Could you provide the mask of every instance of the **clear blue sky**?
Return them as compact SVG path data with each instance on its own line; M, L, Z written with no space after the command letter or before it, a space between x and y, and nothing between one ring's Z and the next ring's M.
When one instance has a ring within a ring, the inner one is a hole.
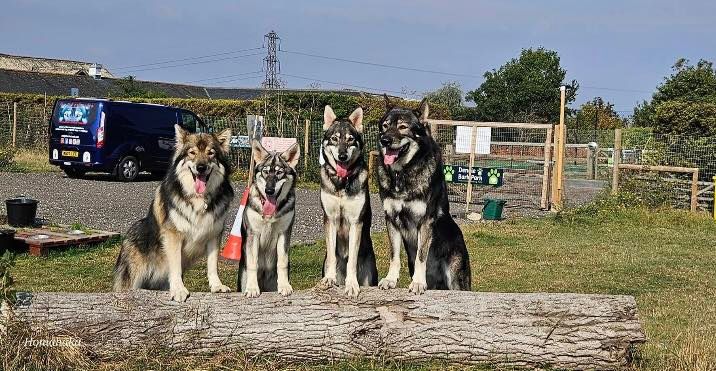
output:
M392 91L409 90L420 93L440 86L443 81L459 81L467 91L480 85L483 73L518 55L522 48L542 46L558 51L570 79L577 79L581 85L578 102L601 96L614 103L618 111L630 111L636 102L646 98L670 71L670 67L677 58L716 60L716 2L707 0L679 1L658 0L618 1L531 0L509 1L406 1L207 1L74 1L4 0L0 17L0 53L84 60L101 62L118 75L134 74L142 79L177 82L184 82L252 72L261 69L261 56L225 59L265 51L261 50L181 62L175 64L218 59L225 60L179 67L137 71L123 67L259 47L264 34L273 29L282 37L282 49L342 58L479 76L459 77L386 69L279 53L282 71L286 74ZM258 86L263 78L246 75L205 81L225 86ZM307 87L311 81L284 75L288 87ZM622 89L631 91L601 90L587 87ZM325 88L338 87L324 82L319 85Z

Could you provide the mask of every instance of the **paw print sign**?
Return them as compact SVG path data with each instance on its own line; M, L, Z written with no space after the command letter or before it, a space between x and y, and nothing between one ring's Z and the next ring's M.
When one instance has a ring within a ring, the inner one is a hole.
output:
M500 179L501 175L498 169L490 169L487 173L488 183L490 185L498 185L499 182L500 184Z
M443 171L445 180L446 182L450 183L454 182L454 178L455 170L453 166L451 165L444 165Z
M491 186L498 187L502 186L504 181L504 173L503 169L495 168L483 168L482 184Z

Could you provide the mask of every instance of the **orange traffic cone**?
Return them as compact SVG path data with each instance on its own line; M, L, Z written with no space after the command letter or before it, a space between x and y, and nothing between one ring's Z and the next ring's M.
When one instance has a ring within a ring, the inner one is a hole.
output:
M249 192L249 188L246 188L242 196L239 209L225 246L221 254L225 259L240 261L241 257L241 252L242 240L241 229L244 211L248 200Z

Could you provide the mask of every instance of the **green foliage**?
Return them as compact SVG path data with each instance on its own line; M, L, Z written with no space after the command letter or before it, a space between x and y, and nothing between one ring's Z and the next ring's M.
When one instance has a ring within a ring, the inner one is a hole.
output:
M452 118L463 115L463 111L467 108L463 106L463 93L461 85L457 82L448 82L443 84L441 87L434 91L426 92L423 96L432 104L439 104L446 107Z
M604 100L600 97L595 97L594 99L581 105L576 114L567 120L567 127L581 130L594 129L596 124L596 129L613 129L625 127L624 120L615 112L613 104Z
M488 121L526 122L538 122L553 123L558 121L560 112L560 85L567 85L566 104L575 100L578 87L577 81L565 82L566 71L560 66L560 59L557 52L539 48L537 49L523 49L519 57L513 59L496 70L489 71L484 74L485 80L479 88L467 93L466 99L476 104L475 113L476 119Z
M135 76L130 75L118 80L119 91L111 95L114 97L123 98L160 98L167 97L165 93L152 89L146 86L139 81L136 80Z
M676 134L694 136L716 136L716 97L711 101L699 101L695 102L679 100L666 101L654 106L653 126L656 132L661 133Z
M0 258L0 303L4 301L13 302L15 298L13 287L14 282L10 272L10 270L14 265L14 257L9 251L5 251L5 252Z
M635 108L633 118L634 125L655 127L659 133L686 133L694 135L704 135L701 133L712 133L716 132L714 125L716 113L716 72L711 61L701 60L695 65L691 65L687 59L678 59L672 67L673 73L665 79L664 83L658 86L650 102L644 102Z
M16 153L15 149L14 149L9 146L0 147L0 169L5 168L11 167L14 163L14 158Z

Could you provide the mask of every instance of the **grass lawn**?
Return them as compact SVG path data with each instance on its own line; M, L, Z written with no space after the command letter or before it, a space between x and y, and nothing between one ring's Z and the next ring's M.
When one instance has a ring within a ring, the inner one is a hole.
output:
M650 211L642 209L620 209L614 212L602 211L597 213L573 212L559 217L510 221L494 224L484 224L462 227L471 253L473 290L503 292L563 292L625 294L635 296L649 342L640 349L635 368L649 370L679 369L684 370L716 370L716 223L706 215L696 215L678 211ZM109 291L111 286L111 271L119 248L116 242L85 250L77 249L53 253L47 260L20 255L12 272L19 291ZM279 368L279 364L263 361L236 364L237 360L224 358L168 360L160 357L151 357L147 359L104 364L102 368L206 368L209 364L233 367ZM291 251L292 283L295 289L305 289L313 286L320 278L324 243L294 246ZM371 363L351 363L317 367L326 369L433 368L437 365L410 365ZM186 284L190 291L206 291L205 267L199 266L186 275ZM387 251L385 234L374 235L381 277L387 270ZM222 263L221 274L225 284L235 287L235 270ZM403 288L409 283L405 267L400 283Z

